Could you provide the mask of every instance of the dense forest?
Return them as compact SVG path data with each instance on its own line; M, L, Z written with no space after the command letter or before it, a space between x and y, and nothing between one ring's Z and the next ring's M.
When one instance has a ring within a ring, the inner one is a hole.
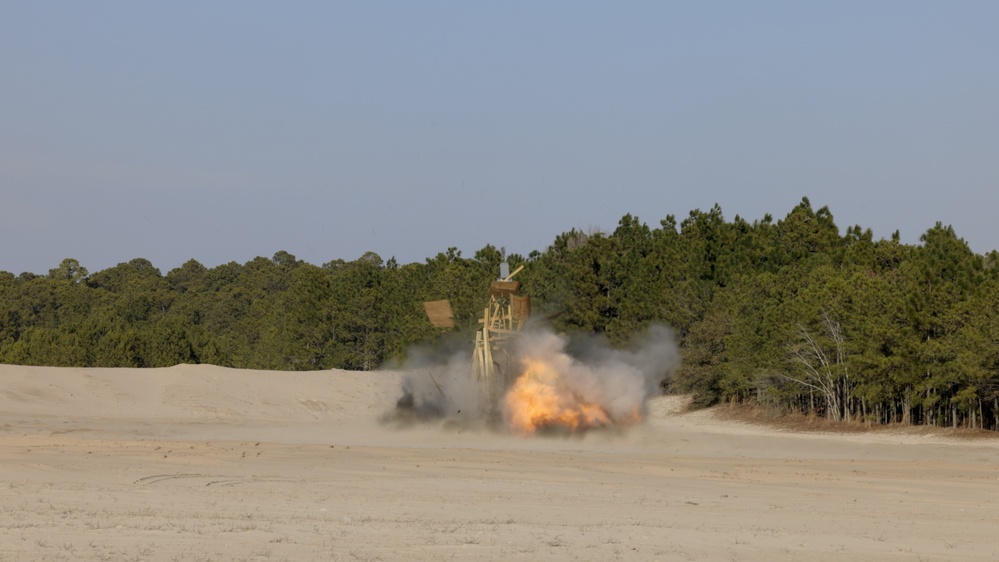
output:
M938 223L923 234L918 245L901 244L897 233L889 239L874 240L871 231L853 225L842 234L827 207L815 211L806 198L782 220L726 220L717 205L707 212L696 210L680 222L669 215L654 228L627 214L612 233L571 231L560 234L544 252L506 256L512 267L527 264L519 279L541 313L556 312L555 329L602 334L617 344L652 322L673 325L684 363L672 384L674 390L693 393L700 406L725 401L766 403L787 412L815 413L829 419L999 429L999 254L978 255L949 227ZM449 298L459 325L470 333L485 303L488 284L496 275L503 254L490 244L468 259L452 248L422 263L400 264L369 252L355 261L335 260L317 267L286 253L208 268L193 260L163 275L150 261L139 258L93 274L72 258L43 275L0 272L0 363L60 366L153 367L189 363L281 370L340 368L366 370L403 357L411 345L433 343L440 335L427 321L421 302Z

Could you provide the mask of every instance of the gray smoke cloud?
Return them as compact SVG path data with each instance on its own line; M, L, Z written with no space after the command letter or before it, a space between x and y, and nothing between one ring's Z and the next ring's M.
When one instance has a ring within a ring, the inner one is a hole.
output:
M471 371L471 344L452 336L432 347L417 347L409 350L405 363L395 367L404 371L399 396L394 409L385 416L383 421L403 425L415 422L433 420L446 420L463 424L480 424L488 421L491 407L483 400L482 390L473 379Z
M615 348L603 337L589 335L566 336L544 328L533 328L523 333L512 347L511 371L508 376L507 388L522 371L525 359L541 360L557 373L559 391L584 402L597 405L604 410L612 422L629 418L637 411L644 418L648 399L661 394L663 383L669 380L679 366L679 355L672 331L666 326L654 325L634 337L624 348ZM403 424L418 420L442 419L467 424L510 424L513 414L502 391L496 403L486 403L484 391L474 380L471 371L471 349L456 349L452 344L436 349L419 349L411 351L403 368L406 372L395 409L385 420Z
M417 367L407 367L407 374L402 382L402 395L397 403L397 409L409 409L416 417L431 418L480 419L487 413L486 405L482 403L482 392L473 380L470 369L471 359L471 352L460 352L453 355L443 364L427 364Z

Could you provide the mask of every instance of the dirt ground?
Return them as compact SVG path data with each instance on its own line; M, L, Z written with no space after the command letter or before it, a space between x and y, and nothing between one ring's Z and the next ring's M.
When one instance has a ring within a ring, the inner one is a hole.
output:
M592 432L582 437L526 437L436 423L401 428L379 422L398 397L399 374L341 372L277 373L191 365L149 370L0 367L0 561L43 560L301 561L306 560L747 560L999 560L999 439L958 440L910 433L793 433L725 419L711 411L684 413L680 397L654 398L645 424L623 432Z

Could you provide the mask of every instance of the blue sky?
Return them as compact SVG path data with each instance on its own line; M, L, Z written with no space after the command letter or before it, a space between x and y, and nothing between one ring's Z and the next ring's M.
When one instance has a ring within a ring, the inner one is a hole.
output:
M404 263L422 260L455 245L468 257L488 243L521 253L545 249L558 234L573 228L611 231L626 212L655 227L664 217L720 204L727 218L781 218L806 195L816 208L828 205L841 229L857 223L883 238L900 229L903 241L913 243L937 221L952 225L977 253L999 248L999 16L999 2L842 1L830 2L160 2L14 2L0 10L0 271L45 273L70 256L93 272L142 256L166 273L191 258L209 266L287 251L316 265L373 251Z

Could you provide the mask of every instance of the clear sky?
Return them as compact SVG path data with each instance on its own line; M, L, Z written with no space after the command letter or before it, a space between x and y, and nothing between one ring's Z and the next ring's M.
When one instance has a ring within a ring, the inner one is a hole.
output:
M828 204L841 230L856 223L887 239L897 228L910 244L937 221L952 225L977 253L999 249L999 1L753 1L627 2L546 1L240 2L4 2L0 15L0 271L45 273L70 256L94 272L140 256L166 272L193 258L208 266L286 251L317 265L339 258L354 260L368 250L404 263L423 260L456 245L467 257L488 243L522 254L546 248L558 234L574 228L612 231L626 212L655 227L664 218L720 204L727 218L782 218L806 195L816 209Z

